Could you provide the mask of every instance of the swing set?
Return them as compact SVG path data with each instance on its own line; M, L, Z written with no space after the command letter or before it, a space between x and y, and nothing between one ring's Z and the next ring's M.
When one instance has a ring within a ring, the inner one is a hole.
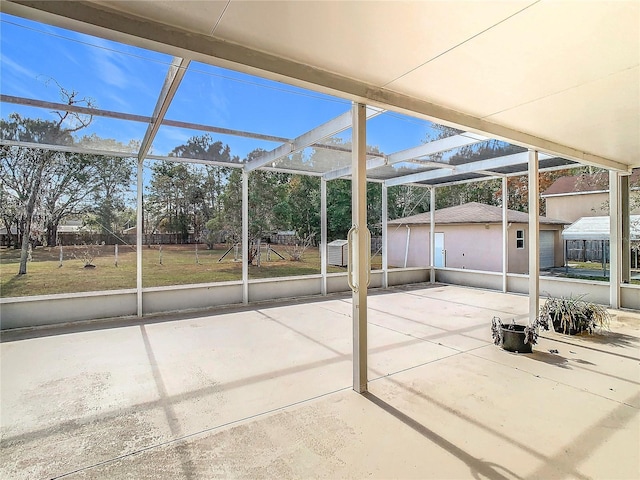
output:
M269 244L263 244L251 242L249 250L248 264L252 264L254 259L258 258L258 266L259 266L261 255L266 254L267 261L271 261L271 254L273 253L283 260L287 259ZM234 252L234 262L240 261L240 243L236 243L229 247L225 252L218 260L218 262L222 262L229 253L233 250Z

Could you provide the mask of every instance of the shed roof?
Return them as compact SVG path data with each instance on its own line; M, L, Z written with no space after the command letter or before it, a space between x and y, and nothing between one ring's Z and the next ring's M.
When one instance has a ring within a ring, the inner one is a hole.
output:
M565 229L562 233L563 239L568 240L609 240L610 230L610 216L597 216L595 217L582 217ZM630 215L630 239L634 241L640 240L640 215Z
M343 246L349 243L347 242L349 241L342 239L338 239L328 243L328 246L342 247Z
M545 196L604 191L609 191L609 177L607 172L597 174L586 174L560 177L546 190L540 195ZM633 184L640 182L640 169L634 169L630 177L630 183Z
M498 223L502 222L502 207L494 206L476 202L471 202L466 204L435 210L435 224L491 223ZM430 213L426 212L419 214L390 221L389 224L430 224ZM528 223L528 213L508 209L507 214L508 222L517 223ZM538 221L542 224L549 224L564 225L570 223L562 220L554 219L540 216Z

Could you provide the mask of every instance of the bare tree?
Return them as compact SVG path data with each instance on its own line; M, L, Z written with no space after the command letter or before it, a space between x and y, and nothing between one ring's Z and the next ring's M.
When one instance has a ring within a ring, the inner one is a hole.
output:
M2 177L3 187L13 192L20 202L22 211L21 255L18 275L27 274L27 264L34 213L42 194L43 181L55 165L58 152L43 149L18 146L3 146L0 152L2 163ZM9 115L9 119L0 121L0 130L2 130L2 138L39 144L70 145L74 142L72 134L87 127L92 122L93 116L66 111L55 111L56 121L24 118L16 113ZM69 106L79 105L93 107L92 101L87 98L79 98L76 91L65 89L58 84L62 100Z

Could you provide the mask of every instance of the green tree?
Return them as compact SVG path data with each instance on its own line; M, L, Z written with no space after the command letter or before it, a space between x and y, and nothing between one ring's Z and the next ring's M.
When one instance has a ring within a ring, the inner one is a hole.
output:
M96 189L92 179L96 170L94 163L96 156L69 152L59 152L52 156L43 180L40 194L41 200L39 209L42 214L46 230L44 242L48 245L57 245L57 227L65 217L79 217L91 210L90 200Z
M99 224L102 234L113 237L122 229L123 223L119 222L126 207L127 195L130 191L134 175L135 161L131 158L122 158L98 156L94 158L94 168L92 181L95 187L93 191L94 209L96 220Z
M292 207L289 201L289 174L259 170L249 173L249 235L256 242L268 234L281 229L287 229L291 224L291 213ZM255 150L248 155L248 161L261 155L263 151Z
M224 207L223 202L223 193L231 172L230 168L219 165L199 165L191 164L188 168L190 179L186 174L185 169L174 169L183 171L182 180L180 184L173 182L173 186L177 188L183 188L182 196L185 206L170 217L175 227L183 229L187 227L193 229L196 238L204 238L210 246L215 237L219 237L225 223L223 216ZM238 163L240 158L232 155L229 146L213 139L208 133L204 135L191 137L185 144L175 147L168 156L201 160L207 160L218 163ZM171 193L165 190L166 195Z
M175 163L167 161L162 161L151 165L152 174L148 190L146 205L147 211L153 216L152 220L153 224L152 234L161 229L169 233L177 234L181 242L187 241L190 230L196 222L193 206L199 195L199 178L193 174L191 165L183 163Z
M89 211L93 214L90 223L97 225L102 234L113 239L116 233L121 230L126 221L122 222L121 218L126 218L126 210L127 196L131 191L131 187L135 177L135 161L133 157L119 157L104 155L89 155L87 159L90 165L88 173L87 184L90 188L92 207ZM77 143L84 148L118 152L137 152L140 147L140 141L132 140L125 144L114 139L105 139L93 134L88 136L83 136Z
M430 190L426 187L421 187L413 185L401 185L388 188L388 218L391 219L403 218L412 215L422 213L430 209Z
M229 173L220 197L221 211L212 220L212 224L208 226L209 230L223 232L225 238L233 243L240 242L242 233L242 170L235 168Z
M320 232L320 211L321 207L320 188L320 179L316 177L300 175L295 175L291 177L290 185L289 202L291 206L291 229L296 231L297 236L302 239L308 238L310 235L318 240Z
M352 225L351 180L338 179L327 182L327 234L329 242L338 239L346 239L347 234Z

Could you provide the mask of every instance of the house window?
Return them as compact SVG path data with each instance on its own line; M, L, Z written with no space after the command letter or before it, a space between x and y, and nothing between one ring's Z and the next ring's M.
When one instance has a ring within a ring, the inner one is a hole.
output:
M516 233L516 245L517 249L524 249L524 230L517 230Z

